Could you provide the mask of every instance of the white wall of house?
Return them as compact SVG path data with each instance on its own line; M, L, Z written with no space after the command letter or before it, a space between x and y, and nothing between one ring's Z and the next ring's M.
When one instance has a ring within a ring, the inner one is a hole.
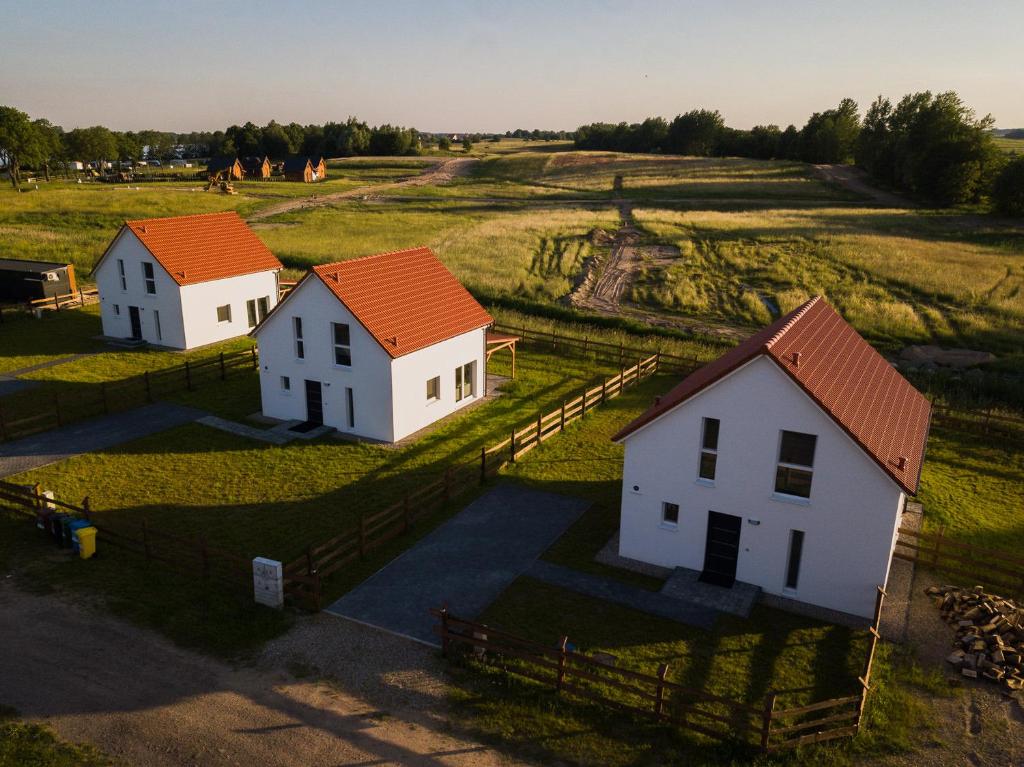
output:
M101 321L104 335L115 338L128 338L132 336L130 306L138 307L143 340L151 343L176 348L186 348L186 337L181 306L180 288L130 230L124 229L120 233L95 271L94 275L100 298ZM155 294L147 293L143 272L144 262L152 263L156 289ZM125 279L123 288L118 263L123 262Z
M179 286L131 231L123 229L94 273L101 302L101 318L104 335L117 338L131 338L130 306L139 306L143 339L152 344L181 349L188 349L244 335L249 332L246 301L268 296L270 310L276 305L278 293L278 272L266 271L184 286ZM143 262L153 263L156 294L147 293L143 269ZM217 307L230 305L230 322L218 321ZM125 285L123 289L118 261L124 263Z
M394 410L394 439L398 440L485 396L485 329L481 328L452 338L392 360L392 379ZM464 385L462 399L456 400L456 368L463 368L468 364L472 364L472 394ZM435 377L439 378L439 398L427 399L427 382Z
M771 361L760 356L626 438L619 551L624 556L664 566L703 569L709 509L742 518L736 579L760 586L765 592L868 618L873 612L877 585L885 585L903 499L902 490L807 394ZM777 496L774 491L781 430L817 435L810 496L807 500ZM697 479L704 417L720 419L717 464L713 483ZM805 532L797 589L785 589L791 530ZM662 502L679 504L679 522L675 526L662 522Z
M307 420L305 380L321 382L324 423L341 431L388 442L394 439L391 399L391 358L357 320L316 277L305 280L289 297L287 301L259 330L257 337L260 356L260 379L263 414L273 418ZM350 331L352 366L346 367L335 365L332 323L348 323ZM294 317L302 317L304 358L297 358L294 331ZM354 425L349 424L347 388L352 390ZM281 377L289 378L290 390L283 389Z
M247 334L254 327L249 324L247 301L266 298L270 309L276 306L279 293L278 272L265 271L244 275L181 286L181 302L185 328L186 348L192 348ZM218 316L218 307L230 306L230 321L219 321Z

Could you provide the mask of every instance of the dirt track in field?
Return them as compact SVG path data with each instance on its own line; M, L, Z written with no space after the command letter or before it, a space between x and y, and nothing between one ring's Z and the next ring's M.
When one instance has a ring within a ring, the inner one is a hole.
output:
M270 643L254 665L238 668L174 646L158 635L112 617L101 609L89 610L58 597L26 594L7 582L0 585L0 704L16 707L24 719L48 724L65 740L92 743L120 763L158 767L184 765L415 765L419 767L492 767L515 764L493 750L452 732L448 722L443 671L436 651L326 615L303 618L288 634Z
M862 170L854 166L842 164L818 164L812 166L821 179L868 198L874 203L882 206L904 208L916 207L912 202L898 195L880 189L872 185L869 176Z
M329 204L335 200L354 199L409 187L444 184L457 177L468 175L477 160L472 158L457 158L440 161L418 175L397 181L371 185L325 195L318 195L314 192L310 197L291 199L263 208L249 216L248 222L256 222L269 217L299 209L307 209Z

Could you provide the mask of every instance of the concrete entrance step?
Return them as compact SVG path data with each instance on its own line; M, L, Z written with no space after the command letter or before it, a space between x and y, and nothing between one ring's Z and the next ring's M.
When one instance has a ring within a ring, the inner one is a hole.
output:
M730 587L723 587L706 583L699 580L700 572L686 568L677 567L665 583L659 593L667 597L711 608L745 618L749 616L754 606L759 600L761 589L755 585L737 581Z

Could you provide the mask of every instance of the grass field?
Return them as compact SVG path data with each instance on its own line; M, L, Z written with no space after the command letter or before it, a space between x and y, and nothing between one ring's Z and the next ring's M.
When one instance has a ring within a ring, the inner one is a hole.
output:
M994 137L994 141L996 146L1005 152L1009 153L1024 154L1024 139L1018 139L1002 137Z
M20 721L15 710L0 705L0 767L105 767L114 763L93 747L62 742L49 728L42 725Z

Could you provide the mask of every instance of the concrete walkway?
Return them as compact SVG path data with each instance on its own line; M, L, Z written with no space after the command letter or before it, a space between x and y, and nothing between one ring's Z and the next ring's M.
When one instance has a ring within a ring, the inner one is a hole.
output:
M435 621L428 610L447 604L454 615L471 619L477 617L515 579L530 568L535 561L590 505L588 501L538 491L515 485L499 485L466 508L328 608L326 612L376 627L435 646L439 643L434 631Z
M582 572L537 559L524 574L547 583L591 597L611 602L646 613L710 631L713 626L718 613L715 609L668 596L662 593L650 591L609 578Z
M105 449L197 420L207 414L201 410L168 403L157 403L120 413L89 419L12 442L0 444L0 478L9 476L58 462L73 456Z
M295 438L274 429L261 429L215 416L204 416L197 419L198 423L236 435L277 445L283 445Z
M54 359L28 366L19 369L8 371L3 374L6 377L11 377L15 378L20 376L40 370L54 367L76 361L102 352L92 352L80 353Z

